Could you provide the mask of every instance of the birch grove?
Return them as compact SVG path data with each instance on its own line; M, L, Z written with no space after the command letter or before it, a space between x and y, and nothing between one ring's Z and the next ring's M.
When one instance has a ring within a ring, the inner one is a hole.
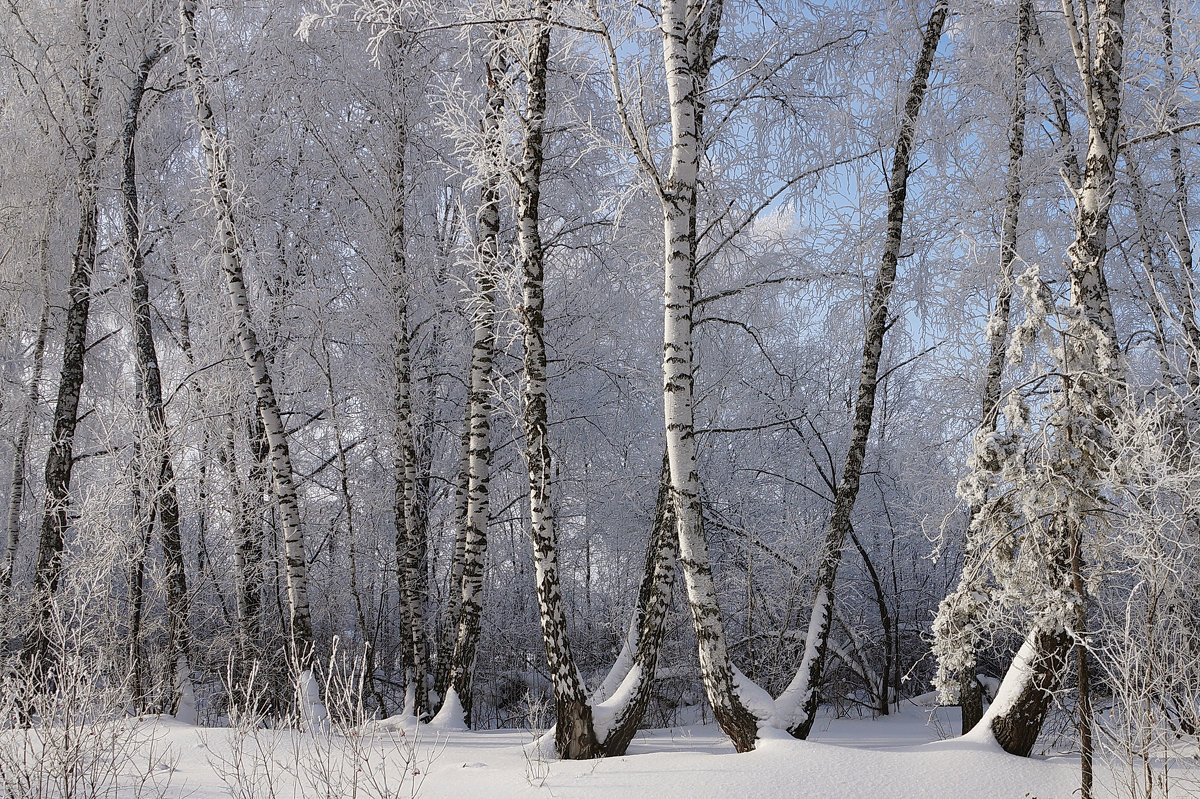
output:
M5 531L0 587L7 668L53 687L64 663L92 657L131 709L207 724L239 716L318 732L353 715L456 728L549 727L560 758L624 757L642 728L715 722L738 753L774 736L819 737L827 716L894 713L912 702L958 705L962 731L1023 757L1049 750L1054 726L1081 752L1082 795L1100 758L1140 758L1139 791L1162 781L1153 750L1196 737L1195 480L1200 348L1194 274L1200 131L1196 8L1170 0L824 3L401 0L220 6L185 0L135 9L123 0L7 0L0 8L0 409ZM353 714L338 704L357 685Z

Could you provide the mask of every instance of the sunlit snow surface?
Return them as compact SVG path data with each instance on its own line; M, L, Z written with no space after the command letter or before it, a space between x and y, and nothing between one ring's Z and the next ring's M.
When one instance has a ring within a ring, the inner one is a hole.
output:
M942 737L953 733L957 710L908 708L899 715L881 719L833 720L820 717L809 742L794 741L781 732L769 731L756 752L738 755L714 725L645 731L635 739L627 756L599 761L565 762L539 756L529 730L476 731L418 728L400 717L373 723L349 736L260 730L254 732L187 726L169 719L142 721L143 745L154 739L155 768L141 768L140 790L129 784L119 796L219 797L413 796L452 799L546 796L556 798L639 797L695 799L699 797L862 797L866 799L1067 799L1077 792L1078 758L1067 756L1022 759L1006 755L994 745ZM1114 776L1102 767L1098 796L1108 795ZM1200 783L1180 784L1179 796L1188 796Z

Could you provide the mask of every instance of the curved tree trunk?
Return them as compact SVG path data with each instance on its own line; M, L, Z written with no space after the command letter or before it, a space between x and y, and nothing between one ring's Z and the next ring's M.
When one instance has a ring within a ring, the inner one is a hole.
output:
M166 577L168 628L167 685L173 685L178 673L186 673L190 660L186 578L182 548L179 505L163 402L161 374L152 328L149 286L144 272L141 245L141 223L136 182L135 146L142 101L150 72L166 51L158 49L145 55L139 63L127 105L122 133L122 214L126 263L129 275L133 317L137 394L148 424L149 438L141 443L143 466L149 479L138 481L150 491L150 500L139 523L144 526L142 541L149 541L156 514L160 520ZM174 712L184 686L176 686L167 701L167 712ZM140 607L142 593L138 588L138 603Z
M647 546L644 571L630 635L614 669L604 684L605 696L592 699L598 736L606 726L602 746L604 757L623 756L636 733L650 700L657 662L665 629L665 619L670 607L679 550L674 506L671 495L669 461L664 453L653 527ZM627 659L629 666L621 666Z
M1013 264L1016 259L1020 209L1022 201L1021 164L1023 158L1026 120L1030 44L1033 32L1034 12L1031 0L1019 0L1017 43L1014 58L1015 81L1009 133L1009 158L1005 189L1005 201L996 296L986 333L989 353L984 379L981 420L976 437L987 437L997 430L1002 380L1007 349L1010 313L1014 284ZM976 676L975 652L979 641L970 640L970 662L958 676L962 734L970 731L983 716L982 688ZM955 594L963 596L987 590L982 582L986 574L980 561L987 553L969 550L965 553L963 571ZM975 619L971 613L961 619L956 634L974 636ZM981 508L976 504L969 509L968 538L972 520L979 514Z
M916 123L925 95L934 57L948 13L947 0L937 0L927 23L900 125L889 180L887 235L875 286L871 296L851 440L834 499L834 506L818 569L816 589L803 658L796 675L777 703L782 721L793 736L804 740L811 730L819 703L818 687L823 673L833 608L835 583L844 543L850 529L871 427L884 336L889 325L888 312L890 296L895 284L903 227L911 159L915 146Z
M1072 314L1065 335L1063 404L1070 414L1063 446L1071 460L1074 494L1084 495L1086 504L1094 503L1095 481L1106 451L1096 429L1106 423L1113 397L1119 393L1120 368L1116 332L1103 269L1111 207L1116 183L1115 163L1118 142L1125 0L1097 0L1095 14L1084 14L1082 25L1072 2L1065 0L1063 7L1083 82L1088 113L1089 137L1082 183L1076 193L1076 236L1067 253ZM1038 736L1050 703L1049 691L1056 687L1074 645L1086 644L1086 617L1077 605L1060 626L1034 626L1000 689L1006 701L998 700L983 718L1003 748L1013 754L1028 755ZM1083 585L1074 578L1081 573L1082 510L1060 508L1050 530L1054 551L1053 573L1066 589ZM1085 743L1090 736L1091 718L1080 718L1080 731ZM1087 596L1080 594L1075 601L1086 604Z

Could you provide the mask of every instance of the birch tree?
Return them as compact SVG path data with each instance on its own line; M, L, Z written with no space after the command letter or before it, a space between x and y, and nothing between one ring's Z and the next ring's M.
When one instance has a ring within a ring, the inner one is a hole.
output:
M471 724L471 682L480 631L487 540L492 453L492 386L496 345L496 284L500 260L501 166L504 156L499 133L505 102L503 87L509 67L501 44L493 41L486 66L486 98L482 124L485 152L477 218L477 240L474 264L475 295L472 304L472 340L468 390L466 530L463 545L461 589L457 635L451 661L447 692L441 712L454 717L461 711L464 723Z
M69 526L70 491L81 390L83 385L92 279L96 265L98 228L98 108L101 96L102 41L106 30L106 18L98 3L82 0L77 8L79 88L79 139L75 146L78 163L76 198L80 216L78 231L71 261L62 365L45 470L46 497L40 529L35 575L37 622L26 641L25 656L44 678L53 668L48 627L53 613L51 605L61 579L63 550Z
M1099 523L1094 510L1102 506L1100 478L1110 463L1109 431L1123 391L1116 331L1104 269L1108 230L1116 182L1115 166L1120 122L1124 11L1123 0L1102 0L1094 4L1063 3L1067 29L1084 91L1089 146L1079 188L1067 184L1075 202L1074 238L1065 255L1070 291L1067 307L1060 312L1037 270L1031 267L1020 279L1029 316L1014 339L1011 357L1020 360L1022 351L1044 335L1052 354L1052 371L1039 379L1054 382L1044 422L1050 441L1043 445L1032 443L1031 424L1039 420L1024 399L1014 395L1005 413L1011 433L986 436L976 441L975 470L962 489L963 496L979 506L970 535L979 537L978 546L994 546L990 567L1001 590L1000 604L1023 606L1031 615L1028 632L979 728L1012 754L1028 755L1033 749L1072 651L1077 655L1079 704L1077 711L1083 759L1083 796L1091 795L1091 710L1089 704L1087 660L1087 594L1082 550L1089 530ZM1020 526L1028 527L1018 547L1011 532ZM966 600L963 596L951 596L942 611ZM1047 328L1057 318L1059 329Z
M282 527L289 609L289 635L292 659L302 671L307 670L313 655L314 639L308 598L305 544L286 433L266 360L253 324L242 263L243 256L235 225L231 182L227 151L217 128L198 46L195 23L196 0L180 0L180 22L182 53L193 98L217 225L217 237L222 267L239 347L253 382L259 415L268 445L273 487Z

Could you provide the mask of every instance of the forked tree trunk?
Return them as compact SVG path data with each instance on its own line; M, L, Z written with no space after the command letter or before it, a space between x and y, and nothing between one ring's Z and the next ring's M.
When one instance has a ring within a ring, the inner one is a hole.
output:
M458 629L451 665L446 700L452 695L463 711L463 720L469 725L472 721L471 683L480 630L489 515L489 491L492 455L491 437L492 385L495 351L496 284L499 261L500 196L500 165L504 154L499 130L505 100L500 85L507 68L506 60L498 53L488 63L488 96L483 125L488 148L488 175L481 190L475 276L476 291L472 316L473 335L468 396L468 487L460 605Z
M1077 312L1069 317L1065 339L1063 405L1071 414L1063 447L1073 453L1074 490L1091 503L1105 448L1095 429L1109 421L1113 397L1119 393L1119 351L1103 268L1112 201L1116 183L1115 163L1118 142L1125 0L1098 0L1092 20L1095 30L1078 20L1073 3L1065 1L1063 7L1085 91L1089 134L1083 180L1076 195L1075 238L1067 251L1071 307ZM1035 624L1008 673L1002 691L1009 699L990 708L984 719L1003 748L1013 754L1029 755L1050 707L1050 691L1055 688L1075 644L1086 644L1086 619L1071 614L1061 623ZM1056 548L1053 574L1066 590L1077 584L1072 575L1082 572L1082 510L1060 509L1050 531ZM1087 728L1085 739L1090 735L1091 718L1079 719ZM1077 601L1085 604L1087 596L1079 595ZM1090 791L1085 773L1084 793Z
M630 633L616 665L603 687L606 696L593 698L594 716L598 722L602 717L606 731L596 730L603 737L602 748L605 757L623 756L636 733L650 700L657 662L665 629L665 620L670 607L679 552L674 505L671 494L669 461L664 453L653 525L647 544L644 571ZM612 696L608 702L598 701Z
M274 493L283 530L283 549L288 598L290 657L302 671L311 665L314 643L307 589L307 560L295 484L286 434L266 360L253 324L242 264L243 256L235 227L226 146L216 126L198 48L195 22L196 0L180 0L181 39L187 78L193 93L200 135L216 216L221 261L238 341L254 386L257 408L268 443Z
M729 657L703 528L694 421L694 351L692 333L695 290L697 189L702 146L703 95L722 16L722 0L661 0L661 29L671 128L669 171L661 187L664 240L664 339L663 370L664 418L680 552L698 646L703 685L717 722L739 752L752 750L757 736L757 719L741 701Z
M805 652L796 675L777 703L783 723L793 736L804 740L812 729L819 703L818 689L823 674L833 610L835 582L844 543L852 524L852 514L860 483L866 448L870 434L884 337L889 325L888 312L890 297L895 284L902 236L910 165L916 138L916 122L925 96L935 54L948 13L947 0L937 0L927 23L901 120L889 179L887 233L876 283L870 299L860 377L850 444L834 498L834 507L819 563L813 607L806 637Z
M418 490L419 465L413 420L413 385L411 363L411 339L408 316L411 280L407 272L406 244L404 218L407 193L405 180L407 133L401 121L397 137L392 179L392 225L389 235L391 293L394 305L393 364L395 383L394 407L398 451L395 463L395 485L394 502L398 585L402 606L406 694L411 693L413 712L419 719L429 713L427 648L424 611L427 599L426 559L427 513Z
M99 71L102 59L101 43L106 20L91 20L88 0L81 0L79 7L81 39L79 56L80 92L77 198L80 219L68 287L67 309L62 366L45 469L46 498L40 530L35 576L35 612L37 620L26 641L25 656L39 676L46 678L53 670L50 630L53 612L52 603L61 578L63 549L69 522L70 485L74 459L73 454L84 368L92 277L96 262L98 229L97 184L98 125L97 115L101 92Z
M174 685L180 672L186 673L190 659L186 573L183 559L179 504L163 401L161 376L152 327L149 287L144 271L141 244L141 221L138 201L135 147L142 102L150 72L166 51L159 49L144 56L138 66L127 105L122 133L122 215L126 264L130 281L136 362L137 395L147 422L149 436L141 443L141 465L147 479L137 480L149 490L149 499L139 522L143 527L143 560L156 515L161 523L162 548L166 574L168 637L165 684L173 686L167 701L167 712L172 714L185 687ZM139 574L137 606L139 612L142 601Z

